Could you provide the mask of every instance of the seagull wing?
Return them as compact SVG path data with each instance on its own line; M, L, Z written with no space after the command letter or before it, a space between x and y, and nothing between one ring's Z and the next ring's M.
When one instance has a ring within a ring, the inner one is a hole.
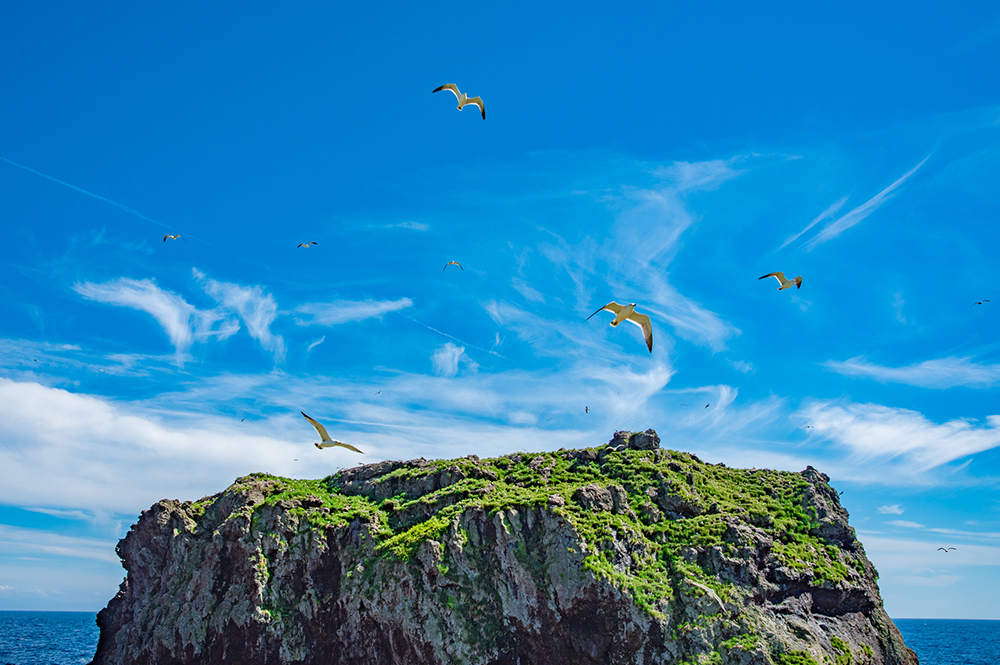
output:
M611 311L617 315L624 307L616 302L612 301L606 305L596 311L584 320L588 320L598 313L598 312L606 310Z
M169 236L169 234L163 237L163 241L164 243Z
M362 451L351 445L343 442L336 441L333 445L339 447L343 447L358 453L364 454Z
M460 99L460 93L458 89L456 84L451 83L440 86L431 92L433 93L443 90L449 90L453 92L457 99Z
M637 313L633 311L629 316L627 320L634 323L639 326L642 330L645 341L650 352L652 352L653 341L652 334L652 328L650 318L646 315Z
M940 548L936 548L940 551L948 551L944 548L942 547L938 547Z
M484 103L480 97L476 96L476 97L467 98L466 104L473 104L479 107L483 118L485 121L486 116Z
M318 422L307 415L300 411L300 412L305 418L316 430L320 436L322 442L327 442L332 440L324 426Z
M778 279L779 283L783 285L787 282L783 272L774 272L763 276L758 279L765 279L772 276Z

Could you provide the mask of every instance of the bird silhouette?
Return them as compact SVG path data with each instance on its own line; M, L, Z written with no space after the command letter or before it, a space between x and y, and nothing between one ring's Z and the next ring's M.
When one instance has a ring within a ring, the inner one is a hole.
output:
M975 303L971 306L981 305L991 301L988 299L985 299L983 300Z
M452 265L456 265L461 268L464 272L464 269L460 263L456 261L450 261L444 265L443 271L445 271L447 267Z
M786 279L783 272L773 272L758 278L761 280L773 276L779 281L780 285L778 291L787 289L794 285L798 288L801 288L802 279L801 275L791 280Z
M632 303L628 305L622 305L612 301L589 316L585 321L590 319L599 312L605 310L613 312L616 315L609 325L616 327L622 322L627 320L639 326L642 330L645 342L650 353L652 352L653 343L651 322L648 316L634 311L637 303Z
M483 119L486 119L485 107L483 101L480 97L469 97L464 93L460 92L456 84L451 83L440 86L431 92L434 93L444 90L450 90L456 97L458 101L458 110L462 111L465 105L475 105L479 107Z
M176 240L177 239L183 239L181 235L177 234L171 235L172 234L168 234L163 237L163 242L164 242L168 239Z
M936 549L940 550L938 551L943 551L947 553L947 552L952 550L956 550L958 548L950 547L948 548L940 547Z
M297 248L302 247L309 248L309 246L318 244L317 242L313 241L306 243L300 243L297 247Z

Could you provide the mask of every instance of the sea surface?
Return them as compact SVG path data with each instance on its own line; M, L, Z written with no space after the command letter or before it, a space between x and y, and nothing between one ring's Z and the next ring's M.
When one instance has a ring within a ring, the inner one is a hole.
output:
M95 621L96 614L83 612L16 612L0 611L0 665L82 665L90 662L95 652L99 633ZM900 619L895 621L907 643L918 655L921 665L995 665L1000 662L1000 621L945 620L935 619Z

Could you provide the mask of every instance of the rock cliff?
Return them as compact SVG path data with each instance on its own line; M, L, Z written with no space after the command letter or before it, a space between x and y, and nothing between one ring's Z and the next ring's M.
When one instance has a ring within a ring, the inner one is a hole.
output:
M660 449L655 431L616 433L610 444L595 448L509 455L493 459L387 461L345 470L322 480L306 481L256 474L241 478L223 492L196 502L161 501L143 513L117 548L128 574L117 595L98 616L100 636L95 665L167 665L195 663L391 665L582 665L604 663L682 665L914 665L918 662L883 609L874 571L826 475L811 468L799 473L735 469L704 463L693 455Z

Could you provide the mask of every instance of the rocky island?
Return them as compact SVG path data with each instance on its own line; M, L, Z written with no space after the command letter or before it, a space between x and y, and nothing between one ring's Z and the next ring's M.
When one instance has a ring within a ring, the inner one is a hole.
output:
M515 454L489 459L387 461L344 470L321 480L295 480L263 474L245 476L221 493L194 502L160 501L142 515L116 549L128 573L118 593L98 616L100 638L94 665L271 664L378 665L552 665L627 664L698 665L917 665L917 659L883 609L876 576L827 476L810 467L800 473L738 469L706 463L691 454L661 449L655 431L617 432L609 444L591 448Z

